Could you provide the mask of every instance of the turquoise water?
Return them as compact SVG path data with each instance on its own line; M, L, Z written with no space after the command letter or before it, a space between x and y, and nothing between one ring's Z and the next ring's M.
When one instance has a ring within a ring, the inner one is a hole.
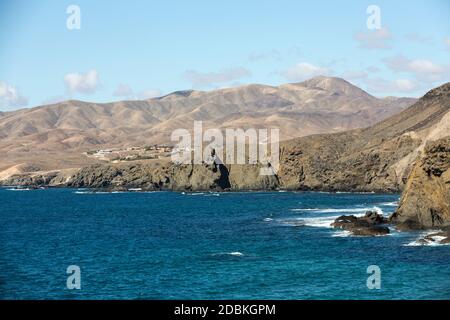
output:
M333 218L342 214L361 214L367 209L375 209L387 215L394 210L398 195L306 193L282 192L259 193L210 193L188 194L168 192L140 193L93 193L86 190L53 189L45 190L14 191L0 188L0 297L4 299L278 299L450 299L450 246L413 246L420 233L395 233L380 237L353 237L328 227ZM66 267L77 264L81 269L81 290L66 289ZM366 285L368 265L378 265L381 270L381 290L369 290Z

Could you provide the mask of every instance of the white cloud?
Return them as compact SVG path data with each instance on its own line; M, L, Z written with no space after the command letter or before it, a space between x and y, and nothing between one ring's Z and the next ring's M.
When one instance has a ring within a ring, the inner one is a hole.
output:
M153 98L158 97L162 95L161 91L156 89L150 89L144 90L138 93L135 93L134 91L129 85L125 84L119 84L115 90L114 89L113 95L117 97L124 97L128 99L135 100L144 100Z
M410 33L405 36L406 39L412 42L417 42L415 43L423 44L432 45L434 42L432 37L426 36L421 35L415 32L414 33Z
M408 79L397 79L399 80L394 80L393 84L397 91L402 92L411 92L416 91L419 87L418 83L416 81Z
M327 75L332 72L327 68L314 65L306 62L302 62L282 72L281 71L281 75L289 81L293 81L294 82L306 80L316 76L323 75Z
M415 80L407 79L397 79L392 81L379 78L372 78L365 81L368 87L368 91L371 92L388 94L393 93L410 93L417 92L421 87L419 83Z
M450 51L450 38L448 37L447 37L444 39L444 43L448 51Z
M145 90L139 93L137 98L140 99L149 99L157 97L160 97L162 94L160 90L154 89L147 89L149 90Z
M412 60L400 55L397 56L383 59L384 63L392 70L395 72L404 72L413 74L418 80L426 82L434 82L443 80L447 77L450 72L450 65L443 65L437 64L429 60L424 59L420 59Z
M119 84L112 94L115 96L124 97L128 97L133 96L133 91L129 85L125 84Z
M408 66L412 72L419 73L426 73L424 74L431 73L440 73L444 71L444 67L443 67L432 62L428 60L413 60L408 63Z
M359 48L370 49L388 49L392 47L387 42L392 39L392 35L387 27L383 27L379 29L362 32L355 33L353 37L359 44Z
M72 93L90 94L95 93L99 86L99 76L97 70L91 70L86 73L69 73L65 75L64 80L66 86L69 92Z
M200 72L193 70L187 70L183 76L189 81L190 81L193 87L210 87L218 84L222 84L231 82L246 77L251 76L251 73L248 69L240 67L234 68L224 69L218 72L212 72L206 73Z
M4 110L11 110L27 106L28 104L28 98L22 95L16 87L7 83L4 81L0 81L0 107Z

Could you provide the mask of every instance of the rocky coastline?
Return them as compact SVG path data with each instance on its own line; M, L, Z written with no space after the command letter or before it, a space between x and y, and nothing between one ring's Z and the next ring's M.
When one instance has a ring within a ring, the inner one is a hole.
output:
M110 191L137 189L144 191L170 190L175 191L217 191L270 190L371 192L390 193L402 192L399 207L387 222L372 214L362 218L347 216L335 221L334 226L361 235L373 235L386 234L390 231L384 225L389 222L402 230L441 229L444 235L450 224L450 82L429 92L411 107L396 115L371 127L331 134L322 134L304 137L285 142L280 145L280 167L275 176L259 176L261 165L227 165L218 163L195 165L137 162L113 164L97 164L84 167L74 172L55 171L16 174L0 181L0 185L10 185L26 187L62 187L101 189Z

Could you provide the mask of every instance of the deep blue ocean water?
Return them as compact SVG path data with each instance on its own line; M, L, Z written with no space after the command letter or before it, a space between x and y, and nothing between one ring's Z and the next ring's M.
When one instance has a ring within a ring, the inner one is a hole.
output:
M8 299L450 299L450 246L414 246L420 233L397 233L380 237L353 237L328 227L333 218L342 214L362 214L367 209L380 210L386 215L394 210L398 195L275 192L229 193L199 193L195 194L168 192L140 193L93 193L87 190L58 189L15 191L4 188L0 190L0 298ZM81 290L66 289L66 267L77 264L81 269ZM378 265L381 270L381 289L368 289L366 285L368 265Z

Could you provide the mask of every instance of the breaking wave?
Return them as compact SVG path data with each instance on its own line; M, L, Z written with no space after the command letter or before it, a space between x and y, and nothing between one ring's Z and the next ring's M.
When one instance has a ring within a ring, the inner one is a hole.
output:
M365 215L366 211L375 211L379 214L383 215L383 210L376 206L373 207L353 208L330 208L320 209L316 208L296 209L291 209L291 211L303 211L307 212L311 214L322 214L322 215L310 217L298 217L282 219L278 220L279 223L286 226L306 226L324 228L332 228L331 224L341 215L347 213L351 214L357 217L361 217ZM332 215L326 215L327 213Z
M443 246L450 245L450 243L439 243L439 240L440 241L446 238L447 237L439 236L433 236L432 238L433 240L426 239L426 237L436 233L440 232L440 230L433 230L422 233L419 238L406 244L403 244L403 246L413 247L420 246Z

